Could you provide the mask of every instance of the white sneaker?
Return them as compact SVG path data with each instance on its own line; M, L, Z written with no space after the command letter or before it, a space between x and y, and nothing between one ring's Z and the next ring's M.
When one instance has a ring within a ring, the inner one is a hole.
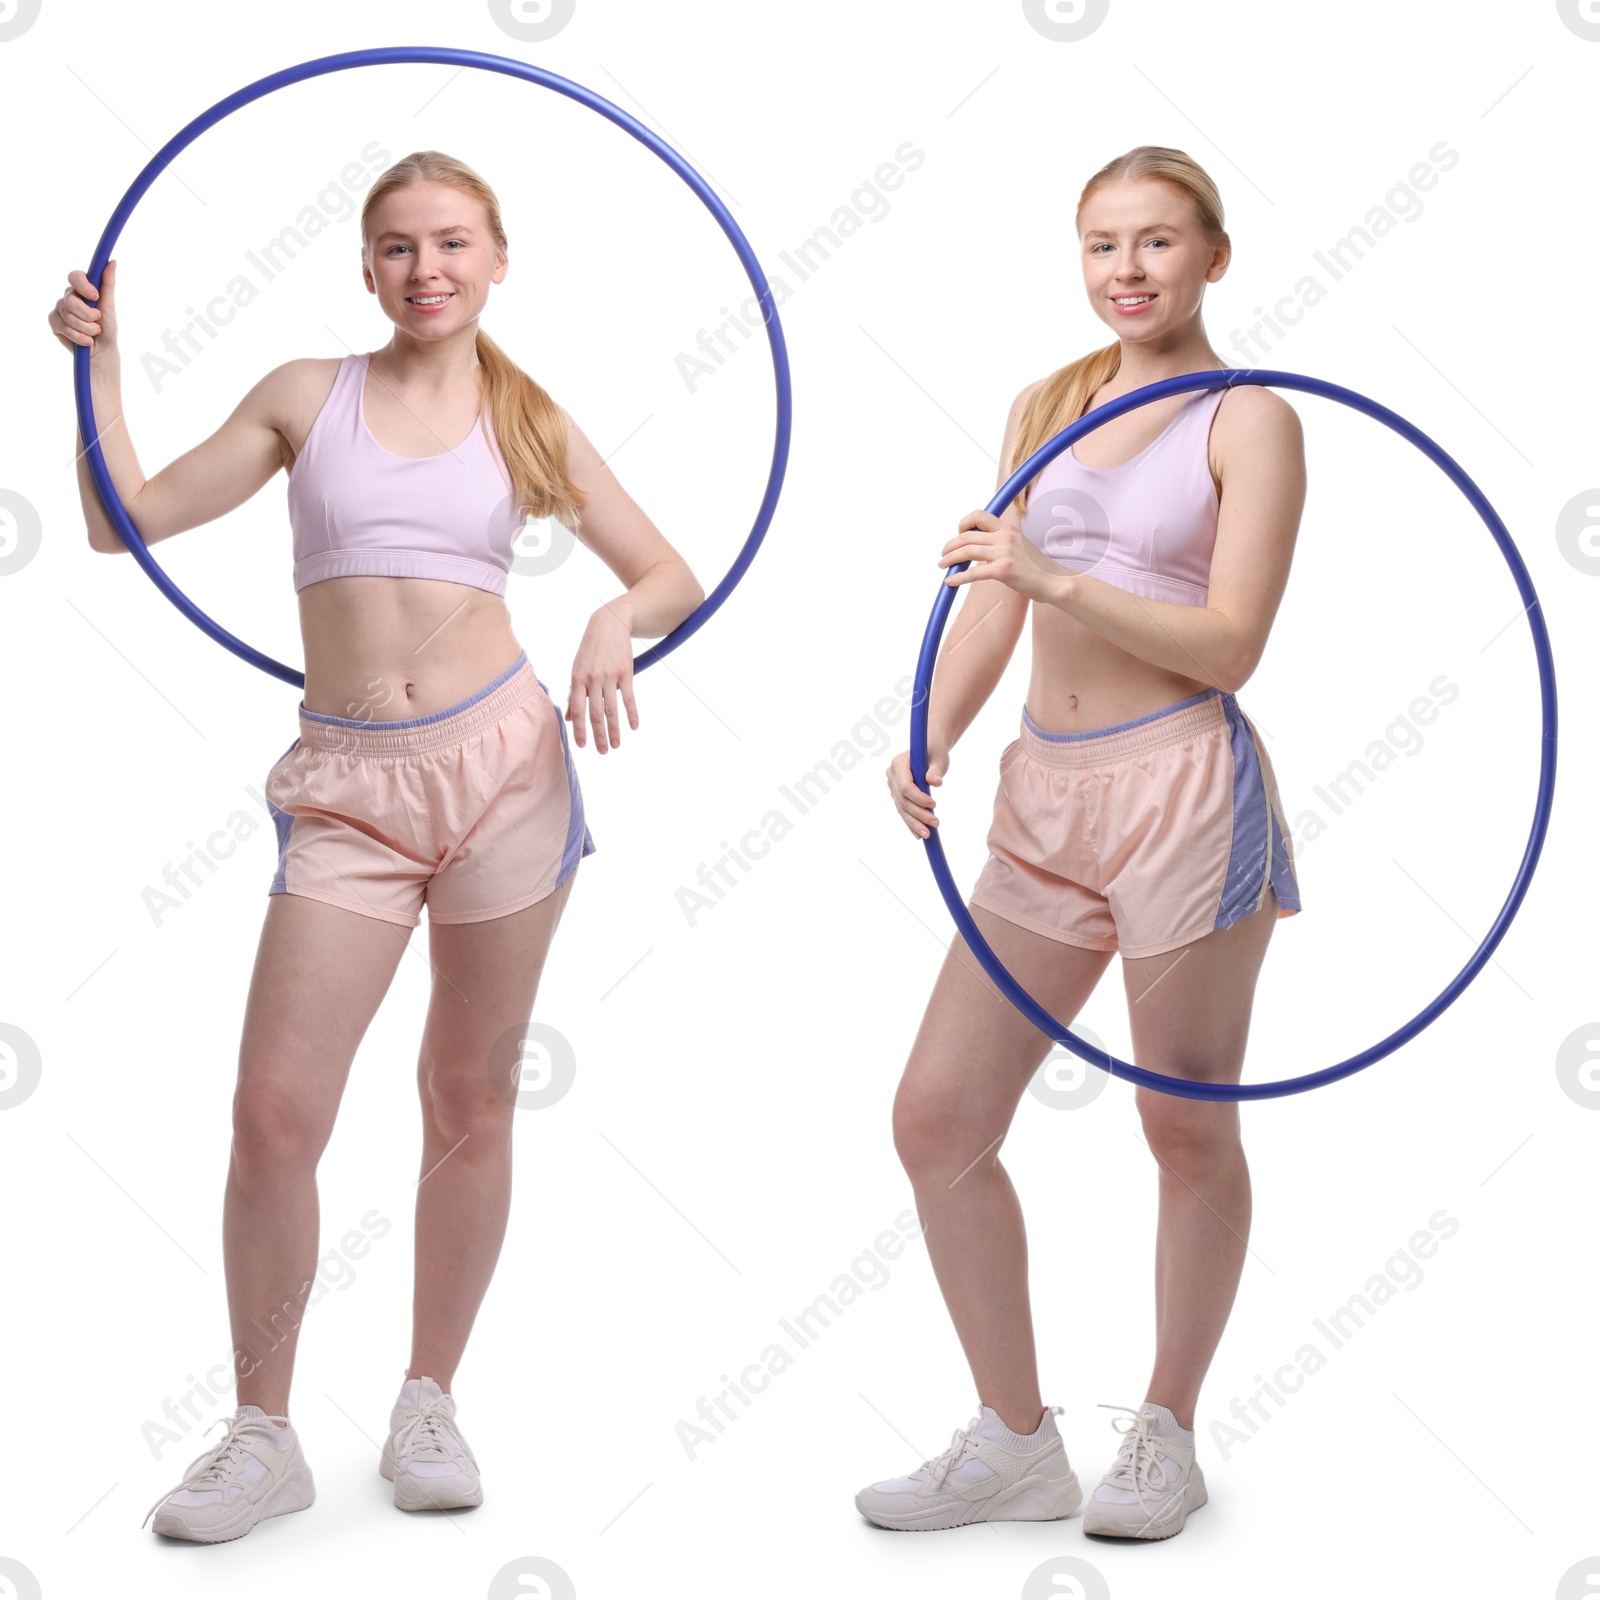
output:
M380 1461L381 1476L394 1481L394 1505L406 1511L441 1509L481 1505L483 1496L476 1461L455 1420L456 1405L452 1396L444 1394L432 1377L405 1380L392 1414Z
M1084 1533L1160 1540L1180 1532L1189 1513L1205 1504L1208 1498L1203 1475L1195 1459L1195 1446L1178 1436L1178 1426L1169 1409L1146 1401L1135 1414L1125 1407L1108 1407L1130 1412L1135 1420L1127 1424L1111 1419L1123 1437L1116 1460L1084 1508Z
M315 1497L313 1479L294 1429L276 1427L276 1420L254 1405L242 1405L230 1419L222 1441L190 1463L179 1486L162 1497L147 1511L145 1521L155 1512L154 1533L201 1542L222 1542L243 1536L263 1519L310 1507Z
M855 1507L877 1526L902 1531L947 1529L983 1521L1017 1520L1040 1521L1070 1517L1082 1503L1081 1488L1068 1460L1053 1419L1063 1411L1059 1405L1046 1408L1034 1447L1018 1450L1016 1436L990 1407L982 1405L980 1415L954 1434L950 1448L908 1476L875 1482L857 1493Z

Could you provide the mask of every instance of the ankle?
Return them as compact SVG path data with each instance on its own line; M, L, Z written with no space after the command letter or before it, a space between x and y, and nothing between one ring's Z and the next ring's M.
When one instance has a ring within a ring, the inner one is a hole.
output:
M1042 1404L1032 1409L1010 1406L1003 1408L990 1404L990 1408L1011 1431L1023 1437L1030 1437L1040 1429L1047 1413Z
M257 1405L265 1415L266 1419L272 1421L274 1426L283 1431L293 1425L276 1419L288 1415L286 1406L274 1406L262 1401L247 1401L241 1398L236 1401L238 1406L251 1405Z
M441 1394L448 1395L452 1393L451 1386L452 1373L446 1377L441 1377L430 1367L425 1367L417 1372L411 1372L408 1368L403 1381L419 1381L425 1376L431 1378L439 1387Z
M1147 1396L1145 1403L1150 1404L1163 1405L1168 1411L1179 1428L1186 1432L1193 1432L1193 1407L1182 1409L1159 1401L1155 1401Z

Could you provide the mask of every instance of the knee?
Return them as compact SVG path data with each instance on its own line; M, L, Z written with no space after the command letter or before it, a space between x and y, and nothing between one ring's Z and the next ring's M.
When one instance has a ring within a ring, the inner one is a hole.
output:
M314 1169L327 1142L329 1130L302 1104L303 1099L285 1082L258 1074L246 1076L234 1096L232 1143L234 1167L244 1181L280 1174L286 1170Z
M1201 1176L1232 1156L1240 1147L1237 1103L1193 1100L1141 1089L1137 1100L1145 1138L1154 1157L1162 1166L1186 1177Z
M464 1064L438 1060L424 1060L419 1075L424 1120L431 1132L449 1148L463 1155L476 1155L508 1137L519 1084L512 1077L501 1083L492 1079L487 1063L476 1071Z
M959 1104L952 1096L918 1084L908 1075L897 1094L893 1111L893 1137L897 1155L914 1185L941 1177L948 1181L980 1152L969 1148L974 1138L963 1126Z

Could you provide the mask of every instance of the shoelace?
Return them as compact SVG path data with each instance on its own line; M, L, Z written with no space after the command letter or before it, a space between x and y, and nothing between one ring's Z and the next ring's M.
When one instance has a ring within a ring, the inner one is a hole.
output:
M924 1462L911 1476L926 1476L929 1490L935 1490L942 1486L950 1473L967 1458L974 1444L973 1436L982 1418L974 1416L964 1429L958 1429L953 1433L951 1445L941 1454Z
M395 1447L396 1462L407 1456L413 1459L454 1460L458 1452L449 1442L445 1430L453 1420L441 1397L437 1399L428 1400L408 1412Z
M1133 1419L1129 1424L1113 1418L1113 1425L1122 1436L1117 1459L1106 1475L1105 1481L1134 1492L1142 1503L1145 1492L1156 1493L1166 1490L1167 1483L1161 1469L1161 1462L1167 1451L1154 1431L1155 1418L1150 1414L1136 1412L1129 1408L1101 1403L1103 1407L1128 1412Z
M171 1495L184 1489L195 1490L214 1488L224 1489L229 1476L247 1454L256 1454L247 1447L246 1434L258 1434L278 1421L289 1423L288 1416L235 1417L218 1417L205 1431L221 1422L228 1424L224 1437L213 1447L203 1452L192 1461L180 1481L160 1496L147 1512L141 1523L141 1529L156 1509Z
M974 1435L982 1418L974 1416L965 1428L956 1430L949 1448L940 1455L925 1462L910 1476L926 1475L930 1491L939 1488L953 1471L970 1456L976 1454ZM1063 1406L1046 1407L1045 1417L1063 1415Z

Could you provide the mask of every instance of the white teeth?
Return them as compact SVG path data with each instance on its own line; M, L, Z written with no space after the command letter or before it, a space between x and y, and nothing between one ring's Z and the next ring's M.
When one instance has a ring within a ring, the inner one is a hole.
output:
M448 294L425 297L411 297L414 304L424 305L441 304L449 298Z
M1114 302L1120 305L1128 305L1148 302L1152 297L1148 295L1139 296L1119 297Z

